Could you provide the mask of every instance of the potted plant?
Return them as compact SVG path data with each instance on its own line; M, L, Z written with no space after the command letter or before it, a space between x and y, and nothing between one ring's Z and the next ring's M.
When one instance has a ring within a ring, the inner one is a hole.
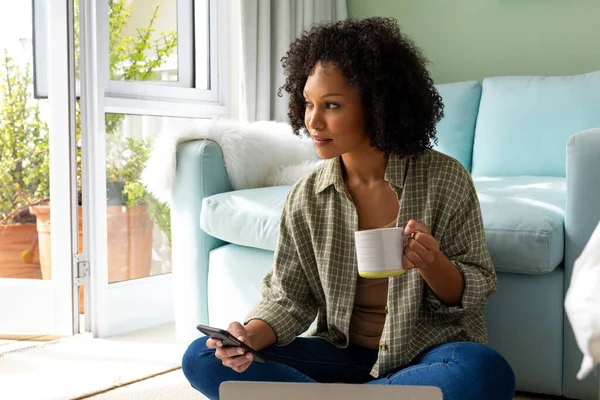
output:
M9 55L5 49L0 61L0 276L18 278L42 278L47 271L41 271L37 249L38 245L38 236L35 223L35 218L29 211L29 205L43 204L48 201L49 189L48 125L41 118L39 104L31 94L32 79L29 65L19 66Z
M108 256L109 282L113 282L149 276L152 262L152 233L155 222L171 241L169 212L168 207L151 196L140 182L142 172L148 157L152 140L139 138L123 137L121 130L125 116L118 114L107 114L105 118L106 150ZM149 80L154 78L154 73L176 49L177 41L175 32L161 33L157 39L151 39L161 2L157 3L148 25L144 28L138 28L136 38L123 34L123 29L127 26L132 10L127 4L128 0L114 0L109 3L110 60L110 79L137 80ZM41 258L46 259L45 254L49 254L50 222L50 210L48 206L39 205L31 207L31 211L37 218ZM79 104L77 104L76 135L80 144L80 129ZM82 251L81 231L80 227L79 247ZM78 65L78 58L76 53L76 65Z

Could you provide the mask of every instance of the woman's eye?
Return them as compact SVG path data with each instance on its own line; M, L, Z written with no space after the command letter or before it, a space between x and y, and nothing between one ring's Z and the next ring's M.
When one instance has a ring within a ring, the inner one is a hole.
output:
M325 103L325 109L336 109L340 107L338 104L334 103ZM311 108L315 106L310 102L311 101L306 100L305 103L304 102L306 108Z

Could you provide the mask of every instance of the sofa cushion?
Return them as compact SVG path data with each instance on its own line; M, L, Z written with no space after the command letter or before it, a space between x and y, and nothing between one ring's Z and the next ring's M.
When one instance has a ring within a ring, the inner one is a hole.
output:
M243 321L245 317L250 311L253 305L261 299L261 282L273 263L273 252L230 244L211 250L209 258L207 294L208 304L209 324L216 327L226 328L231 321Z
M552 271L562 262L564 253L564 225L565 179L552 177L522 177L479 177L474 179L481 206L488 248L497 271L530 274L540 274Z
M460 161L465 168L470 171L471 166L473 143L478 110L481 93L481 84L476 81L470 81L435 85L442 99L444 106L444 116L437 126L437 133L438 143L434 148Z
M222 193L204 198L202 202L200 225L203 230L210 235L230 243L261 249L274 251L276 246L280 217L287 194L292 186L276 186L254 189L240 190Z
M474 144L472 172L474 176L515 176L528 175L565 177L566 147L569 137L578 132L591 128L600 127L600 71L591 73L574 76L546 77L531 76L486 78L483 82L483 88L477 121Z
M274 256L273 252L230 244L215 249L210 252L209 259L207 291L208 315L208 323L213 326L226 328L231 321L243 321L255 303L261 299L261 282L272 265ZM316 319L306 331L309 332L316 327Z
M487 244L495 266L498 271L531 274L542 274L553 270L562 262L564 250L563 214L565 198L565 179L549 177L479 177L474 179L480 200L485 229ZM280 214L290 186L266 187L265 188L233 191L208 197L203 200L201 215L201 228L210 235L234 244L260 249L274 251L276 247Z

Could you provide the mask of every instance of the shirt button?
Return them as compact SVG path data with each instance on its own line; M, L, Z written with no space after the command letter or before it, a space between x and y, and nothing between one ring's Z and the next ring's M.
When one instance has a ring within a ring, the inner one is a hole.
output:
M383 341L381 341L380 344L380 348L382 351L386 351L388 347L386 343Z
M385 312L387 315L388 311L388 307L386 304L385 308Z

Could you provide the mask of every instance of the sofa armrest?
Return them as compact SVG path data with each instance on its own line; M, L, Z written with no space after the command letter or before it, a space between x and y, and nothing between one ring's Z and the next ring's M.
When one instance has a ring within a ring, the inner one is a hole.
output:
M177 340L188 341L198 336L196 324L208 324L207 289L209 252L214 249L223 245L223 242L205 233L200 227L200 215L203 198L216 194L233 190L225 167L223 154L219 145L214 141L202 139L181 143L177 149L177 167L173 190L171 213L172 245L172 271L176 333Z
M567 188L565 212L565 292L568 288L575 260L579 257L600 219L600 128L581 132L571 136L567 145L566 168L566 184ZM598 398L599 383L597 374L591 374L583 381L577 381L576 375L580 367L583 356L576 343L574 335L568 319L565 314L564 325L564 364L563 395L572 398Z

